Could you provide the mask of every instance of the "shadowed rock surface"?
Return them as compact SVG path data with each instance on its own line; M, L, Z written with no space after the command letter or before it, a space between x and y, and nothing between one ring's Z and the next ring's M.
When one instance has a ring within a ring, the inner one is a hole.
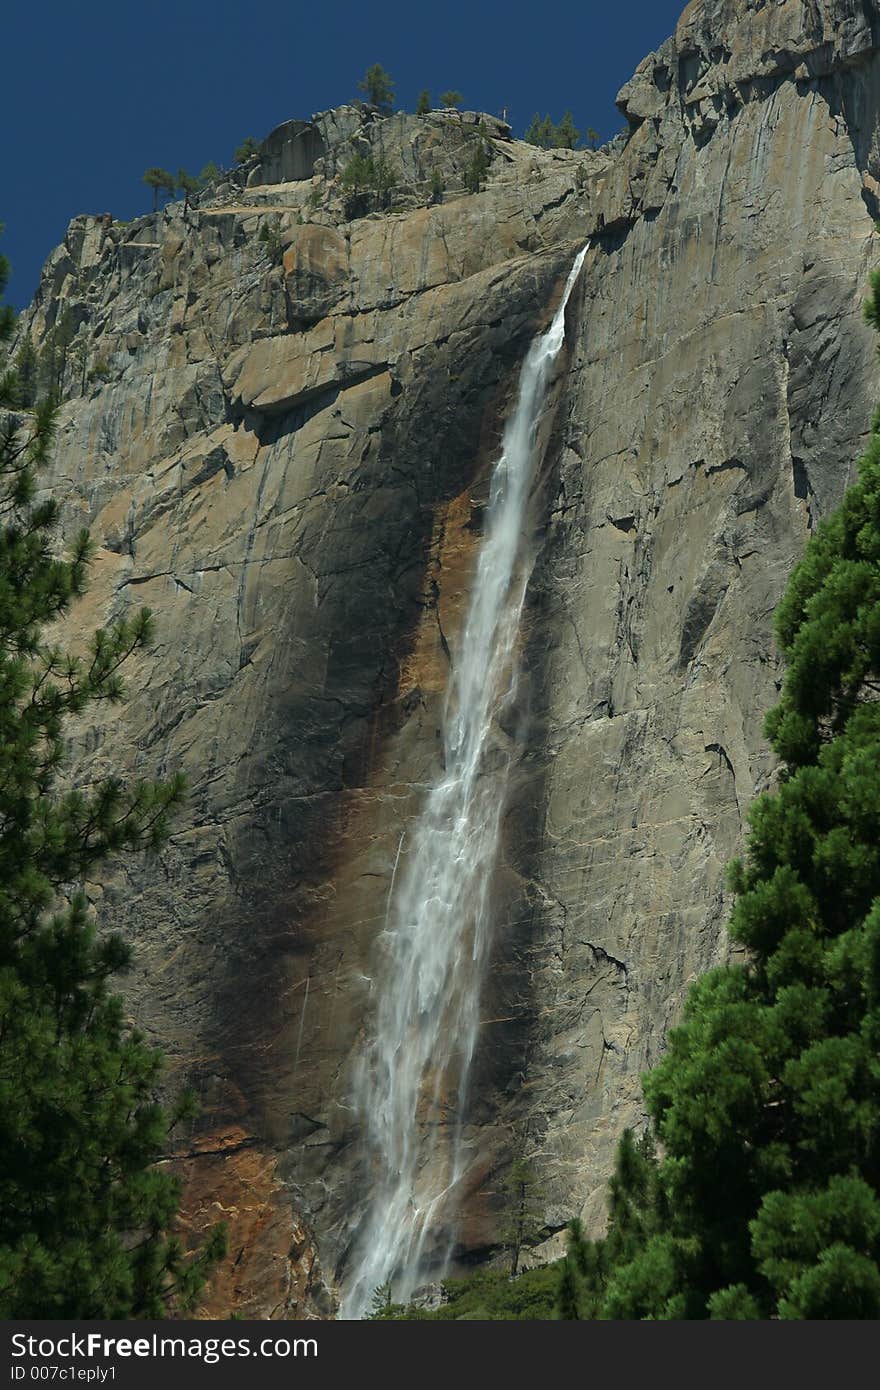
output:
M746 807L773 774L760 723L778 688L771 613L811 527L841 498L869 420L877 372L859 303L875 253L879 6L850 0L693 0L672 37L619 94L629 133L599 153L535 150L475 112L387 117L349 106L276 129L252 161L196 200L124 226L80 216L49 261L26 325L38 343L67 304L80 325L52 475L68 531L87 523L99 545L90 594L71 619L76 635L144 602L156 611L158 642L131 673L131 701L75 741L74 775L188 773L191 797L158 861L118 866L93 893L103 921L122 926L137 946L130 1010L202 1099L202 1118L180 1144L193 1226L223 1211L231 1221L234 1264L218 1278L204 1311L259 1316L328 1315L363 1191L348 1075L370 1005L371 973L399 839L436 765L439 711L477 547L485 482L519 364L533 334L547 322L577 248L594 238L569 314L568 354L545 430L547 452L533 519L538 554L523 631L527 684L512 733L525 733L497 879L498 934L468 1133L471 1150L459 1256L485 1258L497 1243L503 1171L524 1141L545 1191L548 1239L532 1258L556 1253L561 1226L576 1213L601 1230L603 1189L622 1127L641 1123L639 1074L657 1058L690 981L726 953L724 866L740 844ZM340 174L355 152L385 155L397 172L390 207L351 219ZM485 188L465 193L467 165L479 141L492 152ZM435 169L447 191L432 202Z

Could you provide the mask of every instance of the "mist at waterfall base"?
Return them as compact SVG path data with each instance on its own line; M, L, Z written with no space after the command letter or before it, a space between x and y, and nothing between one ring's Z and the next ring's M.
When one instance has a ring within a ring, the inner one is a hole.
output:
M457 1189L464 1170L463 1125L469 1075L477 1041L480 1001L493 930L488 898L513 754L503 739L492 734L497 720L515 696L518 677L517 636L531 565L525 522L539 460L538 432L554 365L564 342L566 308L589 247L577 254L551 326L534 340L521 368L516 401L505 427L500 456L494 467L485 529L463 635L450 672L443 722L444 767L414 824L403 835L391 887L376 976L377 999L372 1039L356 1067L355 1095L374 1181L350 1262L340 1316L355 1320L367 1314L375 1291L391 1283L395 1300L407 1301L428 1275L441 1278L452 1252Z

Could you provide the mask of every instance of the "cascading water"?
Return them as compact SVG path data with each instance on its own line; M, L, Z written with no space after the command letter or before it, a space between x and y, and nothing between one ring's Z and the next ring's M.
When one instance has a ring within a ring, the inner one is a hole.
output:
M553 365L563 344L565 310L587 252L587 246L577 255L551 326L532 343L521 370L516 405L505 427L501 454L493 471L485 531L463 636L451 673L444 717L444 769L402 843L389 898L373 1040L358 1067L355 1091L376 1173L340 1313L345 1319L363 1317L377 1288L393 1282L395 1298L406 1300L426 1275L428 1246L446 1228L446 1248L430 1252L433 1272L439 1274L451 1248L450 1209L463 1169L462 1126L467 1084L478 1034L480 997L490 943L489 887L497 849L511 757L492 735L494 722L515 694L518 673L515 648L530 566L525 534L526 511L536 470L539 426Z

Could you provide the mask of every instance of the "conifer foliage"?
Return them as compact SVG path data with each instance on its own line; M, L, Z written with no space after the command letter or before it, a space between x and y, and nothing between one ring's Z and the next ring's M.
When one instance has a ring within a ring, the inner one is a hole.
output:
M153 192L153 212L158 211L158 202L160 195L164 193L172 197L176 189L176 181L173 174L159 166L150 166L142 176L142 180Z
M380 113L385 115L390 114L393 107L395 91L395 85L389 73L378 63L374 63L367 70L364 76L358 83L359 89L365 93L370 104L376 107Z
M48 639L47 630L85 590L91 543L83 532L63 560L55 554L56 506L36 494L36 475L52 442L56 408L51 400L30 403L5 349L0 344L0 1316L78 1318L154 1317L191 1301L223 1247L224 1234L218 1229L193 1258L169 1232L177 1213L178 1184L154 1163L165 1152L169 1130L177 1117L155 1102L161 1058L127 1022L110 985L128 961L129 949L119 936L98 933L80 885L109 853L158 845L182 789L181 780L126 786L113 777L83 790L61 790L56 779L64 758L67 721L94 704L123 699L121 670L128 656L151 639L148 610L96 633L82 656L70 654ZM12 337L14 317L0 309L3 341ZM0 257L0 296L9 267Z
M880 418L878 414L855 483L809 544L777 612L775 631L788 668L780 700L766 721L767 733L782 762L780 789L755 801L745 857L730 873L737 899L730 932L749 951L747 963L715 969L694 986L663 1061L645 1079L645 1101L663 1154L658 1161L651 1140L622 1142L612 1193L610 1230L606 1241L592 1246L573 1231L559 1308L572 1317L572 1283L579 1284L578 1316L636 1319L880 1318ZM865 317L880 330L880 272L874 273Z
M545 149L557 148L574 149L579 144L581 132L575 127L571 111L567 109L559 123L554 123L548 113L543 118L536 112L524 135L524 141Z

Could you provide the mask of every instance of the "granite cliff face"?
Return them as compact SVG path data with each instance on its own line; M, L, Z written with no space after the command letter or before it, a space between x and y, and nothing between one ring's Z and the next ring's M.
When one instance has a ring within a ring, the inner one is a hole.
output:
M372 964L400 836L436 764L440 705L478 544L486 478L523 352L551 313L577 248L593 240L569 313L568 356L554 390L533 524L538 553L522 635L526 681L515 728L526 728L497 877L498 932L467 1134L470 1151L459 1256L485 1258L498 1240L499 1187L513 1151L525 1144L545 1189L548 1237L533 1258L554 1254L562 1225L578 1211L600 1228L603 1190L620 1130L641 1121L639 1075L657 1056L691 979L726 953L724 865L740 844L746 806L773 774L760 726L778 682L771 613L811 526L841 498L870 415L877 369L858 311L877 233L880 5L868 0L693 0L669 40L619 94L629 133L601 152L540 151L512 140L503 124L467 113L383 119L348 106L274 131L252 161L196 200L126 225L80 216L48 263L26 326L38 342L67 305L79 325L51 486L63 495L66 528L89 524L99 545L91 592L72 619L77 634L138 603L154 609L160 638L132 673L130 704L75 740L73 774L187 772L192 794L169 845L155 863L118 865L93 894L104 921L122 925L137 945L130 1010L202 1098L202 1117L181 1146L193 1227L221 1212L231 1221L234 1265L219 1278L204 1311L262 1316L328 1315L357 1220L361 1170L348 1067L369 1015ZM398 174L392 209L355 217L338 175L357 151L385 155ZM469 161L482 140L493 157L481 192L464 191Z

